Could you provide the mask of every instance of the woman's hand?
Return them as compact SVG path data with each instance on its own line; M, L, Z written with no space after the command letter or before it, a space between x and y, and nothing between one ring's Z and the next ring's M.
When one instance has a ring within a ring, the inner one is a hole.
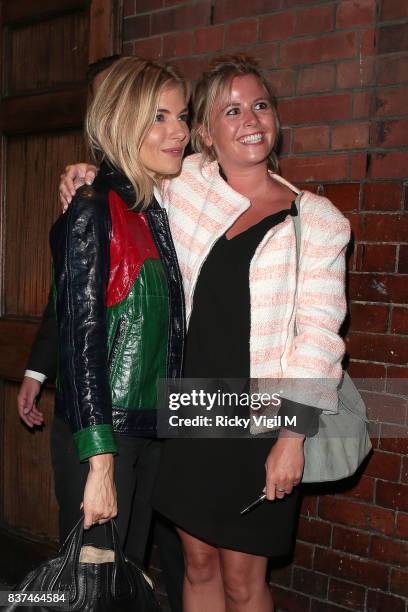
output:
M60 178L60 183L59 187L60 199L63 209L64 213L75 195L77 189L84 184L92 185L97 173L97 169L95 166L85 163L80 163L72 165L68 165Z
M266 470L266 485L264 491L268 500L281 499L287 494L291 493L294 486L297 486L301 481L304 465L304 436L287 430L281 430L279 437L269 453L265 466Z
M30 427L43 425L44 421L43 414L37 407L36 401L41 389L41 384L38 380L25 376L23 380L17 396L17 407L20 418Z
M84 491L84 497L81 506L84 512L84 529L88 529L95 523L102 524L113 518L117 515L117 505L116 488L114 482L114 460L111 452L90 457L89 461L90 467Z

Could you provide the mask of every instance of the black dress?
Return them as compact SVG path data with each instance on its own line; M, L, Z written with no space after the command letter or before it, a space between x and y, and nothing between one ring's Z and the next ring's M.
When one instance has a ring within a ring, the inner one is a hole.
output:
M154 498L154 506L158 511L184 530L212 545L257 555L269 556L286 555L291 551L298 508L298 490L280 500L263 502L250 512L241 516L240 511L260 495L265 485L265 462L274 440L270 438L233 438L211 439L196 438L192 439L170 439L165 442ZM268 230L285 219L288 214L297 214L293 203L291 209L283 210L270 216L228 241L225 235L218 240L201 268L194 296L194 304L187 339L184 374L186 378L231 378L248 379L250 371L250 312L249 265L258 245Z

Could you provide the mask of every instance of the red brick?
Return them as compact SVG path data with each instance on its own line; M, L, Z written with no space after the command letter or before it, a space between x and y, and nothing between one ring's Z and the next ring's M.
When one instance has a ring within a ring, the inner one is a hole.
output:
M368 166L367 165L368 160L367 153L353 153L351 156L351 171L350 178L353 180L364 179L366 178Z
M298 11L296 27L296 35L310 35L316 33L331 31L333 29L334 15L333 6L323 6L313 7Z
M408 485L387 482L385 481L378 481L376 493L376 503L379 505L397 510L408 512Z
M334 203L337 208L343 212L357 210L359 207L359 203L360 183L352 183L330 184L324 184L324 195Z
M151 32L153 35L180 30L187 30L199 26L204 26L209 24L211 11L211 4L210 0L206 0L199 3L190 4L161 11L152 13L151 18Z
M363 396L365 401L369 418L374 421L378 421L382 423L387 423L404 424L407 406L407 402L404 398L392 395L373 393L363 392Z
M401 595L408 598L408 573L395 568L391 568L390 590L394 593Z
M351 332L346 341L347 351L356 359L372 361L378 361L388 363L405 364L408 360L408 344L405 338L401 337L382 334L369 334L357 333Z
M408 272L408 246L406 245L401 245L400 248L399 257L398 272L400 273L407 274Z
M392 425L382 425L381 429L380 448L387 451L407 455L408 453L408 429L406 426Z
M321 598L325 598L326 596L328 585L328 577L313 571L306 570L302 568L294 568L293 577L293 588L298 591Z
M294 152L306 152L323 150L327 150L329 147L329 130L327 126L319 126L315 126L298 128L294 130L294 135L293 148Z
M328 593L328 598L329 600L339 604L343 604L355 610L363 609L365 596L366 591L364 587L340 580L334 578L330 578Z
M395 272L396 254L397 247L394 245L384 245L386 244L374 245L360 244L357 248L357 253L356 270L367 272ZM386 331L386 325L385 328L377 329L369 329L367 326L367 331Z
M401 598L393 596L393 595L375 590L369 590L367 594L366 612L389 612L390 609L394 612L405 612L405 602Z
M338 88L348 88L365 87L373 83L374 79L374 62L372 58L365 58L361 60L352 60L338 63L337 68L337 84Z
M309 568L312 568L313 562L314 546L297 540L295 547L294 558L294 563L297 565Z
M164 3L166 7L169 6L174 6L178 4L181 4L185 2L185 0L164 0Z
M218 51L223 48L224 32L224 25L205 28L198 28L194 33L194 49L196 53L213 52Z
M332 34L318 37L313 39L291 41L281 45L281 66L290 66L330 61L352 57L355 55L356 41L355 32L346 32L344 33Z
M341 492L341 495L352 498L367 502L373 501L374 497L374 479L364 475L360 477L360 478L356 484L349 488Z
M397 516L396 529L396 536L399 538L404 539L408 539L408 514L403 514L405 513L398 512Z
M408 81L408 56L401 57L386 57L378 59L378 66L377 73L378 71L377 81L379 85L393 84L402 83Z
M151 37L153 38L141 39L134 41L133 46L133 52L135 55L139 55L143 57L147 57L156 59L162 57L162 37Z
M390 510L373 506L363 503L350 500L324 496L320 499L319 508L319 516L326 520L370 531L377 531L386 535L392 534L394 529L394 513Z
M291 37L294 29L294 12L284 12L282 13L277 13L261 18L260 23L260 40L265 42L284 39Z
M396 24L384 26L379 28L377 33L378 41L378 54L384 54L402 52L408 50L408 23L402 23L400 24Z
M231 23L228 27L226 38L226 45L230 47L253 44L257 38L257 30L258 26L257 21L253 19L253 20L240 21Z
M386 391L391 394L396 394L406 396L408 395L408 367L388 366L387 372Z
M388 567L375 562L361 559L327 549L317 547L315 552L314 569L326 574L369 586L376 588L386 588L388 580Z
M400 275L368 274L352 273L349 276L349 291L351 298L360 301L369 301L391 303L406 303L408 300L408 285L406 279Z
M281 130L281 134L280 153L283 154L289 153L291 151L292 131L290 128L284 128L282 129Z
M335 67L330 64L323 64L323 65L308 67L301 69L298 76L297 89L298 94L305 94L317 92L324 92L333 90L335 82Z
M214 4L214 23L225 23L223 22L245 17L249 17L264 13L269 13L272 11L271 4L271 0L251 0L251 2L237 2L237 0L217 0Z
M385 453L378 450L375 450L371 455L368 461L365 471L366 474L381 479L389 481L398 481L401 467L401 459L400 455L389 453Z
M277 609L288 610L291 612L304 612L308 609L309 599L305 596L295 592L275 586L272 588L272 592L274 603Z
M310 612L349 612L349 608L346 608L342 606L332 604L326 601L317 600L312 598Z
M394 307L392 311L391 330L392 333L403 334L408 334L408 308L398 307Z
M376 560L386 562L391 565L395 565L404 567L408 567L408 543L404 543L400 541L390 539L377 536L374 535L371 543L371 552L370 557Z
M165 58L170 59L176 57L180 57L187 56L191 55L192 49L193 36L192 32L186 32L174 34L169 34L163 37L163 53Z
M401 482L408 484L408 457L404 457L403 460L402 470L401 475Z
M270 44L259 45L255 47L251 51L256 58L258 58L261 64L264 69L277 68L277 60L278 46L277 44L269 43Z
M136 0L136 13L150 12L159 9L163 7L163 0Z
M292 577L293 569L291 564L287 566L278 568L273 568L271 578L271 583L279 585L285 587L290 587L292 582Z
M357 220L358 224L354 223L353 227L356 231L356 238L362 241L401 242L405 240L408 233L408 214L386 214L367 213L358 217L355 215L355 221Z
M193 81L197 79L208 66L208 56L194 56L196 57L178 59L172 60L172 64L176 65L186 78Z
M382 88L377 88L373 104L373 110L376 116L380 117L382 116L405 115L407 111L406 102L408 95L408 86L400 86L402 87Z
M354 123L350 124L345 124L334 126L332 129L332 150L347 149L365 148L368 146L369 136L369 125L365 123Z
M298 157L284 158L281 162L281 167L284 175L294 182L307 181L321 181L345 179L347 176L347 156L343 155L335 155L330 156Z
M326 121L345 119L349 116L351 99L349 94L339 94L335 95L323 95L304 98L282 100L279 104L279 111L281 120L285 124L299 124L315 122L320 123Z
M130 16L135 15L136 10L135 5L135 0L124 0L123 7L123 17L125 18Z
M296 74L295 71L289 70L274 70L269 73L269 81L271 85L273 90L278 97L285 96L290 96L294 94L295 88L295 78Z
M375 56L377 52L376 46L378 30L373 28L368 29L360 32L360 44L359 55L361 59L366 58L369 56Z
M370 117L371 113L371 109L373 105L374 96L373 92L369 91L365 91L361 92L357 92L353 94L353 112L352 114L353 118L366 118Z
M374 364L367 362L362 362L350 360L348 367L348 372L353 379L357 378L361 378L365 379L364 383L367 388L374 390L383 390L384 380L386 374L386 369L384 365L380 364ZM354 330L352 324L352 329Z
M386 211L387 210L397 210L401 208L402 187L400 183L392 182L375 182L364 185L363 208L366 210Z
M331 526L329 523L319 520L300 516L297 537L301 540L322 545L330 545L331 530Z
M368 557L370 538L370 534L334 525L333 528L332 547L347 553L358 555L364 557Z
M387 147L393 147L397 148L401 146L405 146L407 141L408 127L408 119L399 119L401 120L396 120L377 122L373 123L371 127L371 136L370 141L372 146L384 148Z
M316 495L310 495L304 494L302 497L300 512L307 518L317 516L318 498Z
M142 16L131 17L123 20L123 41L125 42L136 39L148 37L151 33L150 28L150 15L140 15Z
M375 153L372 155L371 176L377 178L393 178L406 177L408 165L408 152L404 152L398 151L399 152L379 153Z
M381 7L381 20L383 21L400 19L401 18L408 17L408 4L399 0L382 0Z
M354 28L363 25L371 23L375 20L375 15L376 5L375 0L344 0L337 6L336 23L337 29Z

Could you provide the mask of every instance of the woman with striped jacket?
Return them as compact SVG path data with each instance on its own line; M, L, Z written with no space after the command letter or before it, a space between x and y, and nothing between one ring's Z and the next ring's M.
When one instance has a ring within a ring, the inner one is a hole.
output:
M344 344L338 333L346 312L345 285L345 252L350 236L348 220L326 199L307 192L302 193L278 174L276 151L279 127L274 100L268 81L250 57L230 56L217 59L197 84L193 103L195 115L192 138L196 154L185 159L180 176L167 184L163 197L183 279L188 327L184 374L186 378L221 381L242 380L241 390L249 390L244 381L274 379L281 381L296 380L282 400L278 415L296 417L296 426L281 427L274 438L249 436L211 438L169 439L165 444L154 500L156 509L175 524L181 539L185 558L184 609L188 612L270 612L274 606L265 579L268 557L287 555L291 549L297 520L298 488L303 473L305 435L315 429L318 411L336 412ZM323 381L324 392L302 394L300 379ZM243 516L240 511L264 491L268 499ZM297 254L294 216L300 214L302 231L300 248Z

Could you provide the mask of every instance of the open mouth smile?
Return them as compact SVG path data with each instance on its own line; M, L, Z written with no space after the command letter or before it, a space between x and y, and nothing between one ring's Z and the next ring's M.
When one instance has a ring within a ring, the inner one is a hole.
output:
M259 132L257 133L256 133L239 138L239 142L242 144L258 144L264 141L264 134L260 132Z

